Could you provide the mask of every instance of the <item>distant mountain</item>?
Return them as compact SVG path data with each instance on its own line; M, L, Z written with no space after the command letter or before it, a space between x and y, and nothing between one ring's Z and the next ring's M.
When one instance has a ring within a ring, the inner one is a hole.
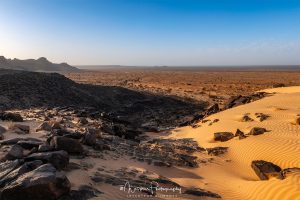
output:
M34 59L21 60L14 58L16 59L7 59L3 56L0 56L0 68L7 69L19 70L32 71L56 72L71 71L78 71L79 69L75 67L68 65L67 63L55 64L47 60L46 58L42 57L36 60Z

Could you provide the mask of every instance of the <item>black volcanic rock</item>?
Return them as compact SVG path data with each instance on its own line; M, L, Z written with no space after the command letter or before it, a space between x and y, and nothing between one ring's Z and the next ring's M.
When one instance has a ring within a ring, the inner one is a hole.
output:
M19 70L34 71L54 71L58 72L63 71L67 72L68 71L76 71L80 70L76 68L65 63L57 64L52 63L47 60L46 58L42 57L36 60L32 59L23 60L15 59L6 59L5 57L1 56L0 57L0 68L7 69Z
M161 128L166 127L171 127L177 124L180 124L185 116L192 116L203 111L207 105L205 102L193 102L168 96L163 96L142 92L135 91L119 87L105 86L100 86L81 84L75 82L58 73L45 73L10 70L0 70L0 110L13 109L35 108L44 107L48 108L67 107L76 109L79 117L87 116L95 118L104 118L115 125L119 127L119 124L125 124L127 127L124 133L119 131L115 131L117 135L128 134L132 132L126 130L136 130L140 127L152 126Z

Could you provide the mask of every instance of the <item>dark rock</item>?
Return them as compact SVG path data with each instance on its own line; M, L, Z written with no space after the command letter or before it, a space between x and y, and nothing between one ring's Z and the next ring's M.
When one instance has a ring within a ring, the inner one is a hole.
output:
M153 164L154 166L165 167L171 167L171 164L166 162L160 161L154 161Z
M91 146L95 145L97 136L94 132L95 131L88 131L91 129L87 129L87 131L84 135L83 139L83 143L87 145Z
M220 141L222 142L227 141L233 138L235 136L230 132L218 132L214 133L214 140L216 141Z
M0 181L3 178L12 171L18 167L19 167L22 162L23 161L17 160L13 160L15 161L8 161L1 163L0 164Z
M263 134L268 131L264 128L256 127L255 127L251 129L249 133L249 135L258 135Z
M285 84L281 83L275 83L275 85L274 83L272 87L274 88L285 87L286 87Z
M54 149L47 143L45 143L38 146L38 152L44 152L51 151Z
M32 141L41 142L41 140L34 138L12 138L14 139L9 139L1 141L0 140L0 145L11 145L16 144L20 141Z
M20 176L26 173L35 169L43 164L43 162L39 160L35 160L37 161L27 162L25 163L18 168L14 170L7 175L3 178L0 181L0 187L4 187L3 186L8 184Z
M77 140L82 138L83 136L83 134L78 132L73 132L75 133L69 133L62 136L65 137L75 139Z
M13 124L13 126L11 128L15 133L20 134L29 134L30 130L30 127L28 125L18 124Z
M61 126L59 122L56 121L52 123L51 128L54 129L61 129Z
M83 148L81 144L80 144L78 140L73 139L65 137L56 136L55 138L54 136L50 142L50 146L57 150L63 150L71 154L79 154L83 153Z
M185 154L179 154L180 159L184 162L185 162L184 164L185 166L194 167L198 167L198 164L196 160L198 158L195 156L193 156Z
M279 177L277 178L284 179L291 174L295 173L299 174L300 172L300 168L289 168L285 169L281 171Z
M261 113L255 113L255 115L259 120L261 122L265 120L271 116Z
M6 132L7 131L4 127L0 126L0 134L2 134Z
M19 199L28 200L40 199L47 200L55 200L64 195L69 193L71 184L65 175L61 172L57 172L55 168L50 164L46 164L37 168L32 171L25 174L16 179L13 183L7 185L2 189L1 198L3 200L21 200Z
M207 116L211 115L220 111L219 105L216 103L214 104L208 108L205 112L205 116Z
M52 129L51 125L47 122L43 122L43 123L39 125L39 126L36 130L36 132L43 131L51 131Z
M242 121L245 122L253 121L254 120L247 115L245 115L242 117Z
M184 194L187 194L197 196L208 197L217 198L221 198L221 196L215 193L208 191L198 188L189 188L191 189L186 189L184 192Z
M271 177L278 177L280 174L281 168L278 166L270 162L265 161L261 160L254 160L256 161L252 161L251 166L252 168L260 179L263 180L267 180Z
M4 121L20 122L23 122L23 119L21 115L16 113L6 112L2 113L0 113L0 119Z
M25 161L29 161L40 160L44 162L42 163L50 163L59 170L63 169L67 167L69 162L69 156L67 152L65 151L55 151L51 152L48 152L34 153L30 155L25 158Z
M92 187L87 185L82 185L84 186L80 186L78 190L71 190L69 194L63 196L58 200L87 200L96 197L100 194L102 194L102 192Z
M20 146L16 144L17 145L13 145L10 149L4 156L1 160L2 161L10 160L21 159L23 156L23 148Z
M40 145L45 143L40 141L34 141L30 140L26 141L22 140L20 141L19 141L16 143L25 149L29 149L29 150L35 147L38 148L39 146Z
M228 151L228 147L215 147L213 148L208 148L206 149L209 155L213 155L216 156L226 153Z
M242 139L246 138L245 134L243 134L245 133L240 130L241 129L237 129L235 135L235 137L239 137L239 139Z

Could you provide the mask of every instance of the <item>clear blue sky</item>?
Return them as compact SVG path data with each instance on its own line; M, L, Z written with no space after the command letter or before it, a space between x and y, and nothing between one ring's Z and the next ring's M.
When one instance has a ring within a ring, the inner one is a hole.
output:
M104 64L139 65L235 65L276 64L300 64L300 0L146 0L0 0L0 54L10 58L37 58L43 56L54 62L67 62L71 64Z

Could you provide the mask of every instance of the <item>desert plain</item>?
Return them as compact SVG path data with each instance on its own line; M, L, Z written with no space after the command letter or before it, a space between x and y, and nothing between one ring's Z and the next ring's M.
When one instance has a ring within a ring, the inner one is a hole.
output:
M271 200L300 200L300 162L299 158L300 146L300 78L300 73L296 70L285 71L279 70L258 70L220 69L214 70L170 68L108 68L95 71L87 70L76 72L69 72L62 75L27 72L21 76L15 74L12 78L16 77L29 87L35 84L34 97L21 99L25 104L13 104L0 114L1 136L1 199L36 198L38 192L34 188L42 188L40 194L42 199L104 199L108 200L135 199L180 199ZM15 80L10 77L11 73L3 72L2 76L10 80L9 91L16 91ZM68 95L72 95L71 100L64 96L66 89L56 85L56 81L60 81L69 87ZM46 100L40 103L45 87L53 90ZM94 100L96 105L100 102L109 109L92 108ZM27 102L38 102L37 107ZM10 96L5 96L4 100L10 98L18 102ZM47 106L52 102L59 106ZM21 80L24 75L31 79ZM44 82L37 86L34 81L40 82Z

